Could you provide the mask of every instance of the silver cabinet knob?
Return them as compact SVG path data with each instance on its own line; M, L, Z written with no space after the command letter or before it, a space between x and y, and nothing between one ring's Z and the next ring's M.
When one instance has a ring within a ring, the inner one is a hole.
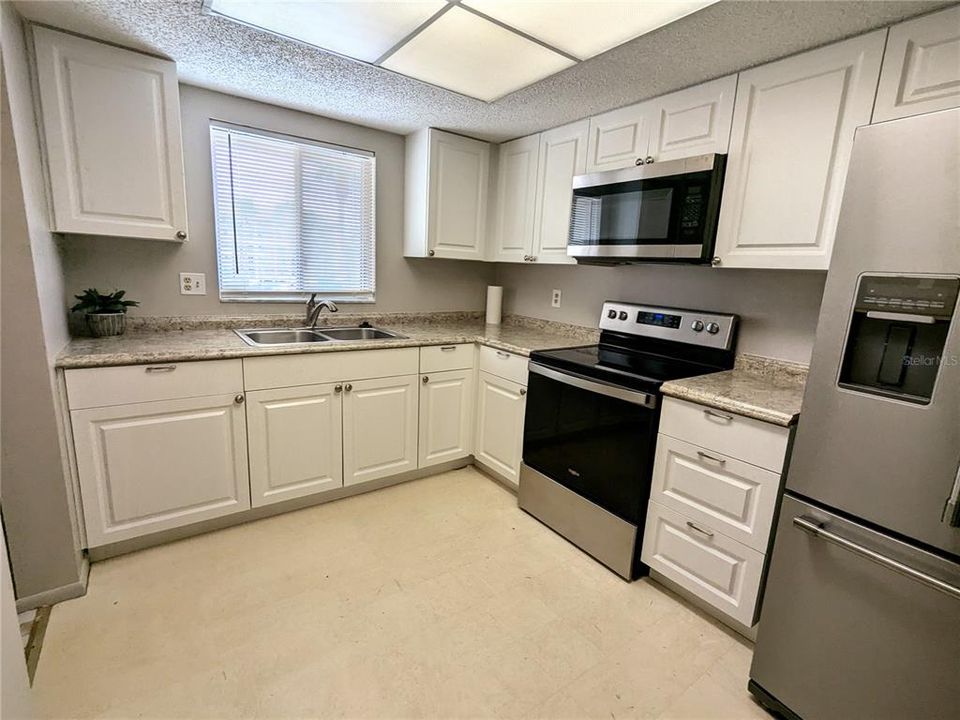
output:
M182 240L186 239L187 235L186 231L181 230L176 232L176 238Z
M526 395L527 391L525 388L521 388L519 392L520 395L522 396Z
M348 383L349 384L346 384L344 388L346 392L348 392L352 391L353 387L352 384Z
M722 259L718 256L714 256L711 261L711 265L715 267L721 265L722 261Z
M640 166L644 164L644 159L642 158L637 158L635 162L636 167L637 166Z
M435 256L435 250L432 249L428 251L428 256L432 257Z
M645 163L648 164L650 164L654 162L655 161L653 157L651 156L647 156L645 159Z
M245 400L245 398L243 394L237 394L234 398L234 402L239 405L239 404L243 404Z
M429 377L425 375L422 378L422 382L424 385L428 383L429 381Z
M336 384L334 388L334 393L338 393L342 392L343 388L343 384Z

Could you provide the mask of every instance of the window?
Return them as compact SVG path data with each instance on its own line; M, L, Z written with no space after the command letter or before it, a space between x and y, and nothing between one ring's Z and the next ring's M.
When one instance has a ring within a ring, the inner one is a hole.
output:
M374 153L215 122L210 126L220 299L226 301L302 302L310 292L340 301L371 302L375 299L375 162Z

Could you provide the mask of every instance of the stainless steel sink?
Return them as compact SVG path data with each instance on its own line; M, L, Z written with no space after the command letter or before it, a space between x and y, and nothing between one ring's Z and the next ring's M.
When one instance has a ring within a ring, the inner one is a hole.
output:
M269 346L307 344L328 342L332 340L316 331L307 329L270 328L265 329L235 330L237 334L243 341L252 346Z
M392 332L376 328L368 327L347 327L345 328L319 328L318 332L334 340L348 341L367 340L385 339L392 338L402 338L402 336Z
M247 344L256 347L308 344L330 342L361 341L385 339L399 339L405 337L396 333L372 327L331 327L314 329L306 328L276 328L235 330L236 334Z

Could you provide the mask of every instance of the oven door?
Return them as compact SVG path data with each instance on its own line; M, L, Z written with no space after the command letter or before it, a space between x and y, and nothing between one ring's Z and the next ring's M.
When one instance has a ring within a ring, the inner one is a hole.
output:
M659 409L656 397L648 393L607 384L530 362L522 458L525 464L629 523L640 525L648 500L657 429Z

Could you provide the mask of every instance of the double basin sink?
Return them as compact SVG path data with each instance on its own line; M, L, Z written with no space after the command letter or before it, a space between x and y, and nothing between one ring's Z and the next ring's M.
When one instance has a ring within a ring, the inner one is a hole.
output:
M256 347L309 344L342 341L350 342L389 339L404 339L402 335L374 327L332 327L315 329L307 328L272 328L241 330L235 330L236 334L247 344Z

